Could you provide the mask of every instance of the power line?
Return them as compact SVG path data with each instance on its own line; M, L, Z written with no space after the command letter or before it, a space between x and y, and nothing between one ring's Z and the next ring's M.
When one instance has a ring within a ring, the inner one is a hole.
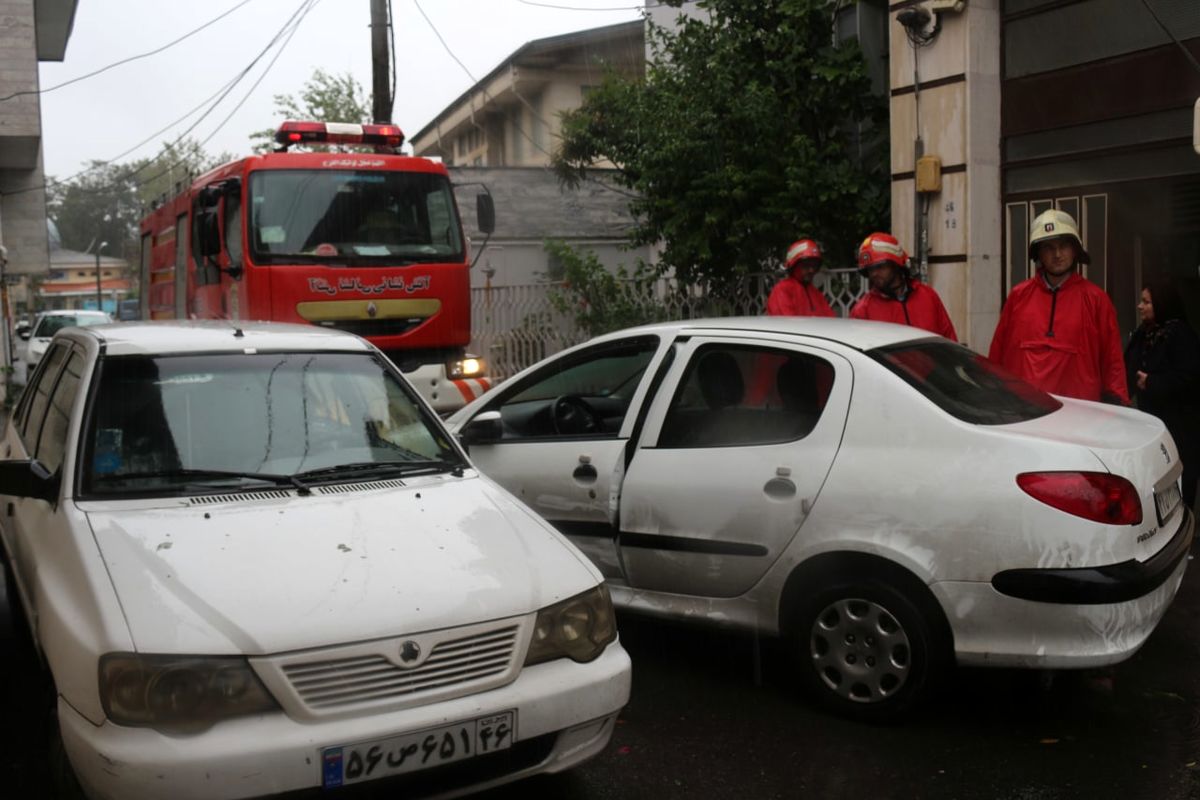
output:
M610 7L582 7L561 5L541 2L536 2L533 0L517 0L522 4L535 7L539 7L560 10L585 11L618 11L651 9L670 6L670 4L661 2L653 4L634 6Z
M193 114L205 105L210 104L206 111L171 143L163 146L163 150L168 150L180 144L206 117L210 115L254 67L286 34L288 42L302 20L320 0L303 0L288 19L250 63L218 91L216 100L211 103L207 100L162 130L172 127ZM139 148L158 135L157 133L120 154L105 161L101 161L65 179L49 181L39 186L28 187L9 193L16 194L44 189L51 186L69 183L87 173L109 165ZM101 193L113 187L115 183L127 181L151 165L152 161L147 162L119 177L116 182L100 187L91 188L79 187L80 192L91 194ZM182 158L160 172L136 183L140 187L169 172L184 162ZM209 135L204 142L212 138L230 118L226 117ZM278 53L250 91L258 85L278 57ZM238 106L245 102L245 96Z
M160 53L204 30L253 0L241 0L243 1L209 21L178 38L156 49L120 60L89 73L68 80L45 89L21 91L0 98L1 103L21 96L45 94L95 76L119 66Z
M1200 72L1200 63L1191 52L1174 34L1159 17L1150 4L1148 0L1142 0L1143 4L1159 26L1168 36L1183 52L1186 57L1195 68Z

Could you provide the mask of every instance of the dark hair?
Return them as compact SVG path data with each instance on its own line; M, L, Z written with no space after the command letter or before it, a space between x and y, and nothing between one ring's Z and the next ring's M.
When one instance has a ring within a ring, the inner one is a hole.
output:
M1143 289L1149 292L1152 303L1155 323L1161 325L1172 319L1187 321L1187 316L1182 297L1176 286L1170 278L1154 278L1144 282Z

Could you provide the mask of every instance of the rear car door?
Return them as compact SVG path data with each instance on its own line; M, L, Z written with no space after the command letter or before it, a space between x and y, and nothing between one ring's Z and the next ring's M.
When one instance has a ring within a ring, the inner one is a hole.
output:
M500 393L483 411L500 411L504 434L497 440L470 444L471 459L484 472L565 533L609 578L620 575L615 549L617 502L627 459L627 448L649 379L665 350L659 336L641 335L608 341L553 359Z
M650 408L643 439L630 463L621 492L619 554L630 587L692 595L732 598L747 591L781 554L801 528L822 487L840 445L851 395L851 363L835 353L815 347L723 337L696 337L680 343L675 362Z

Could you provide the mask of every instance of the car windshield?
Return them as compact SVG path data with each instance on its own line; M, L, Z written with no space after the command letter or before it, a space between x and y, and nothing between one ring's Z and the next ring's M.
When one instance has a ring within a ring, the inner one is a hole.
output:
M960 345L944 341L923 341L875 349L870 354L943 410L960 419L974 424L993 425L1016 423L1043 416L1063 407L1060 401L1011 374L982 356Z
M113 320L106 314L95 313L93 314L81 313L79 314L55 314L42 317L38 324L33 336L40 338L51 338L58 330L68 327L84 327L108 323Z
M306 262L423 262L462 261L464 255L456 208L448 178L438 174L373 170L266 170L253 173L250 182L250 239L257 262L266 263L302 260Z
M91 496L137 495L259 488L269 482L303 489L306 483L459 469L463 462L440 425L421 407L410 389L371 353L283 353L113 357L103 360L98 388L86 433L82 493Z

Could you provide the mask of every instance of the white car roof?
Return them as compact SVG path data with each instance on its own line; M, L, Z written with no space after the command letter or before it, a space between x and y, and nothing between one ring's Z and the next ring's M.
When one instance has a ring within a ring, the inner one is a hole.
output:
M768 334L799 335L836 341L857 349L863 350L933 337L931 333L925 330L905 325L862 320L785 316L756 316L752 317L730 317L687 320L652 324L630 328L593 339L592 343L611 338L622 338L632 333L650 333L673 336L706 333L737 332L752 332Z
M311 325L257 322L224 321L149 321L106 324L84 328L66 328L60 335L82 340L91 339L104 347L107 355L149 355L195 353L244 352L248 350L329 351L369 351L373 349L367 342L354 335Z

